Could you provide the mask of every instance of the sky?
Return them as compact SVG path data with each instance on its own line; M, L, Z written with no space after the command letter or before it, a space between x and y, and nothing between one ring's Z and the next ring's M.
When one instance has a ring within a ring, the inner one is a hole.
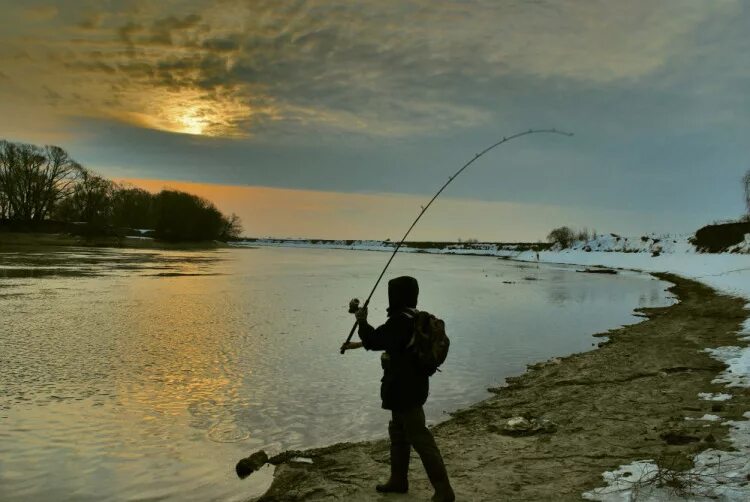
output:
M241 215L247 236L342 238L399 238L426 201L464 162L498 139L531 128L559 128L576 136L529 135L510 142L481 158L453 182L414 231L414 239L541 240L552 227L563 224L631 235L648 232L689 232L712 221L738 217L744 209L740 178L750 167L750 36L750 0L599 0L421 0L301 1L272 0L159 1L92 0L0 2L0 139L62 146L86 167L102 175L154 190L164 187L182 188L212 199L220 209Z

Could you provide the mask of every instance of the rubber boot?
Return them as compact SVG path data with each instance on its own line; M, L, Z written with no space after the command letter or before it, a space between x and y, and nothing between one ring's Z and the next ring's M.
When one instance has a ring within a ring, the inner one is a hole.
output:
M422 457L422 460L428 477L435 491L433 497L431 498L432 502L451 502L455 501L455 494L450 483L447 472L442 459L440 456Z
M432 502L455 502L455 494L453 490L447 477L444 480L437 483L433 482L433 486L435 490L433 497L431 498Z
M455 499L455 495L450 483L445 465L439 450L430 432L425 428L419 442L419 447L414 446L420 456L427 475L435 491L434 496L430 499L434 502L453 502Z
M404 493L408 492L408 472L411 449L410 445L406 440L403 428L391 421L389 424L390 448L390 466L391 472L389 480L385 483L376 485L376 491L383 493Z
M441 454L432 434L426 426L423 408L421 406L398 414L400 421L403 425L403 430L405 434L405 440L416 450L420 457L428 477L435 491L432 502L452 502L456 499L450 483L446 468Z

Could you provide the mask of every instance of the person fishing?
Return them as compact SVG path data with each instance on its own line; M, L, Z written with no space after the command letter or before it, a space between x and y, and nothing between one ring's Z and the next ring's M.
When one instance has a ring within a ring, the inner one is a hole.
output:
M355 314L356 320L340 350L341 355L348 350L363 347L370 350L384 351L381 360L384 373L381 383L382 407L391 411L392 417L388 429L390 438L391 474L388 482L376 486L376 491L403 493L408 492L408 470L411 446L417 451L435 491L432 502L453 502L455 498L442 457L431 433L426 427L423 407L428 395L429 377L445 359L449 344L442 321L427 313L416 311L419 288L416 279L406 276L393 279L388 284L389 307L387 322L375 329L367 321L367 306L390 264L415 226L437 198L453 180L477 160L495 148L509 141L531 134L546 133L567 136L574 134L554 129L530 129L503 138L476 154L447 180L421 210L394 249L361 308L357 299L351 301L349 311ZM350 342L356 329L362 342Z
M382 407L391 411L392 417L388 427L391 446L391 475L388 482L376 486L377 491L384 493L404 493L408 491L408 470L411 448L417 451L435 491L433 502L453 502L455 498L442 457L431 433L426 427L423 406L428 396L429 378L445 360L449 345L443 322L430 314L416 310L419 288L416 279L406 276L390 280L388 290L389 298L388 319L381 327L373 328L367 321L367 306L391 263L413 229L440 194L467 168L490 151L505 143L527 135L543 133L570 136L574 134L556 129L529 129L503 138L476 154L447 180L421 210L394 249L361 308L357 299L350 301L349 312L355 314L356 320L340 349L342 356L348 350L360 348L383 351L381 362L384 372L381 382ZM265 463L265 451L256 453L236 464L237 476L245 477ZM356 330L362 342L350 341ZM263 453L262 457L252 458L259 453Z
M429 393L429 374L420 367L410 346L415 330L416 310L419 288L417 280L407 275L389 280L388 287L389 306L387 310L388 320L376 329L369 324L367 306L358 309L358 300L352 300L350 311L356 309L355 315L359 326L358 332L361 342L345 342L343 349L353 349L363 347L368 350L382 351L381 364L384 371L380 390L383 408L391 411L392 416L388 426L390 442L390 477L387 482L376 486L377 491L383 493L406 493L408 489L408 471L412 446L418 453L435 492L432 498L432 502L453 502L455 497L440 451L430 431L426 426L423 408Z

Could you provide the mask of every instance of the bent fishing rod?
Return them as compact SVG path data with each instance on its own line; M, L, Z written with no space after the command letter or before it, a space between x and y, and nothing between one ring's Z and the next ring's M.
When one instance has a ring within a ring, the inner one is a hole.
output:
M570 137L573 133L553 129L531 129L505 137L478 153L461 167L457 172L448 178L448 179L426 205L422 207L421 211L398 243L375 283L369 295L361 308L367 308L372 297L376 289L392 261L410 233L427 210L437 198L453 180L478 159L495 148L509 141L526 135L542 133L557 134ZM346 340L339 351L344 354L347 349L345 347L351 340L359 322L356 320Z

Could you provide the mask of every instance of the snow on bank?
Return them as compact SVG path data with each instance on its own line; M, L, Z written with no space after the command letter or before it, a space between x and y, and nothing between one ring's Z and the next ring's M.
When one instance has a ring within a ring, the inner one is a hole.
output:
M750 471L750 420L724 422L729 428L729 440L737 451L727 452L710 449L700 453L693 458L694 467L688 471L677 472L657 466L652 460L635 461L602 474L607 486L583 494L583 499L617 502L636 501L667 501L676 500L705 501L714 500L745 501L750 500L750 488L747 476ZM746 412L743 417L750 419L750 412Z
M703 400L712 401L724 401L729 400L733 397L731 394L721 393L716 394L710 393L699 393L699 398Z
M597 251L610 252L645 253L657 255L664 253L696 253L696 248L692 242L694 234L647 234L637 237L628 237L610 233L599 235L587 241L576 241L570 248L576 251L593 252ZM744 235L744 239L736 244L727 247L726 252L732 254L750 254L750 233Z
M367 240L324 240L302 239L280 239L264 238L259 239L240 241L229 243L234 247L281 247L304 248L336 249L366 251L393 251L397 243L389 241ZM419 243L406 243L400 248L400 252L411 253L449 254L476 255L504 256L518 253L520 246L515 244L466 242L468 243L437 243L433 244Z
M594 251L640 253L676 253L695 252L695 246L689 242L693 234L648 234L638 237L628 237L610 233L599 235L588 241L579 241L573 244L572 250Z
M631 254L643 256L698 254L695 247L691 242L692 234L649 234L638 237L625 237L614 234L603 234L586 241L576 241L567 249L561 251L567 254L577 252L594 253L598 252ZM411 252L441 254L484 255L524 259L523 252L535 253L535 249L547 246L542 244L526 243L521 244L513 243L469 242L445 243L407 242L399 249L403 252ZM367 240L330 240L262 238L231 243L234 247L292 247L378 251L393 251L397 243L389 241ZM729 253L709 256L740 256L750 254L750 234L745 234L745 240L729 248Z
M393 245L389 242L370 240L323 240L301 239L282 239L265 238L259 239L240 241L229 243L234 247L282 247L305 248L340 249L347 249L369 251L393 251Z

